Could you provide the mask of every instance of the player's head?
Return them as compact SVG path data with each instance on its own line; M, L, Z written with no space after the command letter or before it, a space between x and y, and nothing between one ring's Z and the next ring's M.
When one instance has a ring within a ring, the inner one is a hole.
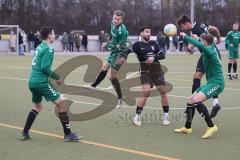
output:
M42 39L51 43L53 43L55 40L54 28L52 27L42 27L40 33Z
M115 10L114 13L113 18L113 22L115 26L117 26L122 23L123 19L125 15L125 13L123 11L119 10Z
M237 22L233 24L233 29L234 31L238 31L239 29L239 23Z
M141 38L145 40L145 41L149 41L151 36L151 31L150 27L146 26L142 27L140 30L140 34Z
M176 22L178 26L182 28L184 30L188 31L192 29L192 23L190 19L187 15L184 14L182 15L178 18Z
M212 44L214 41L214 37L212 35L208 34L203 34L201 35L202 43L206 46L212 45Z

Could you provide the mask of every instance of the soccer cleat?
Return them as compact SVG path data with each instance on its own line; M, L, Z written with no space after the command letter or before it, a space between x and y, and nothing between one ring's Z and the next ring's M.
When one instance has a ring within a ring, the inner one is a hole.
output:
M233 76L234 79L238 79L238 74L234 73Z
M227 75L229 76L229 80L233 80L233 79L232 75Z
M118 99L118 102L116 108L120 108L123 102L123 99Z
M92 90L96 90L96 87L95 87L91 85L84 85L82 86Z
M214 106L213 107L210 114L210 118L214 118L217 114L218 112L221 108L219 104L217 104Z
M136 126L139 126L140 128L141 124L141 116L137 114L136 114L133 120L133 124Z
M214 127L208 127L205 133L202 137L202 139L206 139L210 137L216 132L218 131L218 128L215 124Z
M168 117L168 115L164 115L163 118L163 125L166 126L170 125L169 115Z
M181 128L173 130L177 133L181 133L190 134L192 133L192 128L187 129L186 127L183 127Z
M64 135L64 141L67 142L77 142L83 138L84 137L79 136L75 133L71 133L68 135Z
M22 141L29 140L31 139L30 135L27 133L22 132L20 136L17 138Z

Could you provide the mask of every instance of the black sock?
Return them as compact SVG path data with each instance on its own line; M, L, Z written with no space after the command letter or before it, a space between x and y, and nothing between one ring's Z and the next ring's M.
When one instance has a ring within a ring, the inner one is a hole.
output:
M232 63L228 63L228 72L230 75L232 67Z
M30 111L27 118L23 131L25 134L29 134L28 133L35 119L38 114L38 112L37 111L33 109L33 110Z
M168 113L169 111L169 106L161 106L163 107L163 111L164 113Z
M62 124L64 132L65 135L69 135L71 132L69 121L69 119L67 113L68 112L59 112L59 118Z
M186 114L186 121L185 126L187 129L191 128L192 121L195 113L195 107L193 105L187 104L187 108L185 112Z
M115 77L112 79L111 80L112 84L117 94L118 98L118 99L122 99L122 94L120 84L117 78Z
M141 107L137 106L136 110L136 114L141 114L143 110L143 107Z
M209 127L213 127L214 125L209 115L208 109L207 108L203 103L199 103L196 107L199 113L202 114L203 117L205 117L205 120L208 126Z
M106 77L107 73L107 71L103 70L101 70L94 83L90 85L93 85L91 86L95 87Z
M233 73L237 73L237 63L234 63L233 66Z
M196 78L196 79L193 80L192 91L193 94L201 85L201 79Z

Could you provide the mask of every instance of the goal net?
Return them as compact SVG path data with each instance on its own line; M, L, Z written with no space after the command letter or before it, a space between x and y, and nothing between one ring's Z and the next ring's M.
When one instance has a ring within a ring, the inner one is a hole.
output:
M18 25L0 25L0 54L13 54L18 53L19 46L18 43L19 32L20 30Z

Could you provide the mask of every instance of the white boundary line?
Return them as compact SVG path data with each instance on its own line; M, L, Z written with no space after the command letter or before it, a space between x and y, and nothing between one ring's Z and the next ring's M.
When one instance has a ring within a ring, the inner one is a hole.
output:
M0 79L8 79L13 80L28 81L28 79L22 78L10 77L6 76L4 77L0 77ZM100 105L99 103L95 103L83 102L75 100L72 100L73 102L81 104L95 105L96 106ZM224 110L239 110L240 108L239 106L235 106L237 107L223 108L220 109ZM184 96L181 96L173 95L169 94L168 96L178 98L184 98L184 99L188 97ZM145 107L143 108L157 110L162 108L152 107ZM183 110L186 108L170 108L173 110ZM134 108L135 110L135 107L131 106L122 106L122 108ZM190 87L178 87L179 88L192 88ZM136 72L132 73L134 74L130 74L132 75L136 74ZM101 88L104 89L109 89L107 88ZM174 88L178 88L176 87L174 87ZM130 77L125 77L128 78ZM151 99L153 98L148 98ZM101 89L100 87L99 89Z

